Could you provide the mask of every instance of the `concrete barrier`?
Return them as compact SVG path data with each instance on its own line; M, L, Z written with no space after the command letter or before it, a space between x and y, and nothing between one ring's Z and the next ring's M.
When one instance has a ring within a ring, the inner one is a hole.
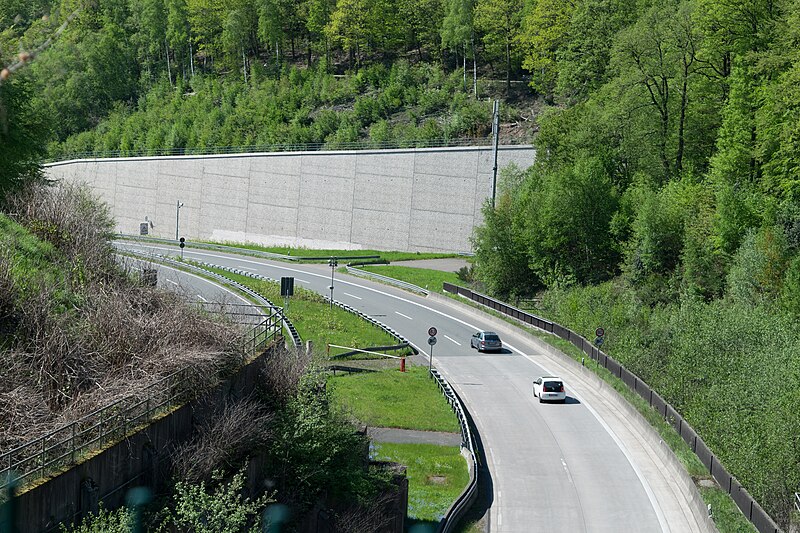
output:
M87 183L110 207L120 233L139 233L141 223L147 222L149 235L173 239L177 231L188 239L254 243L314 248L468 252L473 228L483 222L481 208L492 193L492 149L485 147L472 147L318 152L287 152L252 154L127 158L64 161L44 166L49 179ZM534 163L535 151L531 146L503 146L497 154L500 169L512 163L523 169Z

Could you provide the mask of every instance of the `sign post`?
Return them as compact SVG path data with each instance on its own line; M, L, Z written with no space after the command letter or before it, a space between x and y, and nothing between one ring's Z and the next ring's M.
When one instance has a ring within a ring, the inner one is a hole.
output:
M430 345L429 352L429 373L431 372L432 368L433 347L437 342L437 338L433 335L429 337L428 341L429 347ZM430 328L434 331L436 331L435 328Z

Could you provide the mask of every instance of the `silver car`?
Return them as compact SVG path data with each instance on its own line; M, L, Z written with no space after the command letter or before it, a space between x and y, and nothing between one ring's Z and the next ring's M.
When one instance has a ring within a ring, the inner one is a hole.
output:
M471 347L476 348L479 352L488 351L498 351L502 350L502 342L498 334L492 331L479 331L472 335L471 342Z
M536 379L533 383L533 395L539 398L539 402L548 401L558 401L564 403L566 402L566 396L563 382L561 378L550 376L544 376Z

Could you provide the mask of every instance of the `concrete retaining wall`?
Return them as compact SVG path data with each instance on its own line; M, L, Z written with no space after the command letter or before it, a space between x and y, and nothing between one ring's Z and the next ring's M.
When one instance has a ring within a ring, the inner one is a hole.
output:
M490 147L445 148L325 152L285 152L277 153L82 160L49 164L45 170L50 179L87 182L110 207L120 232L138 234L141 222L152 221L151 236L175 238L177 201L185 203L180 210L179 234L188 239L240 242L318 248L469 252L473 228L482 222L481 206L492 193L492 151ZM536 151L530 146L506 146L499 149L498 165L501 169L511 163L525 169L533 163Z

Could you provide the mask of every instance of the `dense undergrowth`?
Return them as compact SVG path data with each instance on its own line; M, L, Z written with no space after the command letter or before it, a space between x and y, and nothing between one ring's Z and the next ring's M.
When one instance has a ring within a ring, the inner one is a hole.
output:
M800 415L797 410L800 395L800 341L795 332L797 323L791 316L764 305L755 306L724 300L705 302L690 301L651 308L642 305L618 284L609 282L598 286L547 291L541 305L545 315L591 339L598 326L605 328L607 341L603 348L665 397L698 432L726 467L771 514L782 521L787 521L792 510L792 497L800 483L797 451L800 446Z
M141 392L145 387L189 364L195 370L193 384L201 388L237 366L243 357L234 346L242 330L229 322L214 320L195 309L184 305L177 295L144 287L123 267L117 264L108 239L112 225L107 213L84 188L68 185L53 190L36 186L7 200L8 215L0 214L0 304L3 371L0 380L0 449L5 451L120 398Z
M438 66L430 64L413 65L401 60L390 67L378 64L344 77L335 77L322 66L312 69L286 67L278 77L254 76L248 83L211 77L197 76L174 87L165 81L155 86L133 106L120 104L93 129L68 137L64 142L50 144L50 158L59 159L76 152L166 150L230 146L318 144L330 149L343 148L356 141L377 147L390 144L402 147L464 137L485 137L490 132L491 102L473 100L464 92L459 74L447 74Z
M63 185L58 187L34 186L6 198L5 208L10 215L0 213L0 340L0 360L4 368L0 381L0 450L6 451L122 397L141 395L144 388L179 369L189 368L191 395L201 394L244 364L244 355L236 348L243 329L219 317L213 317L186 303L180 295L146 286L116 260L110 238L111 221L106 210L81 186ZM260 530L264 512L273 501L285 506L285 522L297 526L312 506L322 505L331 512L331 523L341 531L377 530L390 520L385 503L392 497L391 471L367 467L367 436L356 429L348 414L336 407L325 386L327 376L309 355L280 351L270 357L257 390L249 397L220 405L195 420L197 428L190 441L175 445L163 458L169 467L170 479L161 479L147 517L150 531L227 531ZM130 518L125 510L107 513L77 526L79 531L115 531L128 526ZM252 458L259 458L258 467L250 467L247 478L242 471Z

